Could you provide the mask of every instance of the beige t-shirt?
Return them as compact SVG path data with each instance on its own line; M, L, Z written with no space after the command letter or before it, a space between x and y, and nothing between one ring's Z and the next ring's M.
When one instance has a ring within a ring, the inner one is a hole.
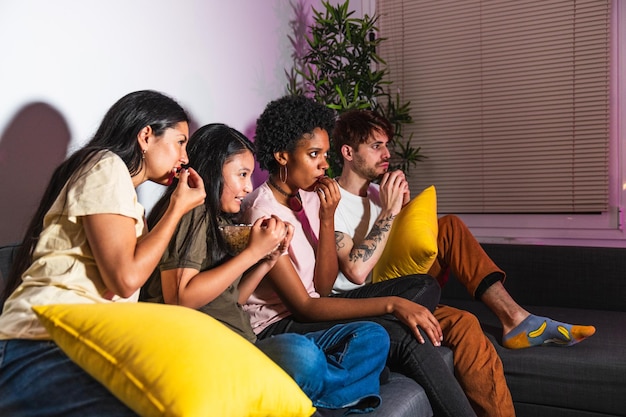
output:
M88 243L82 223L82 216L94 214L120 214L134 219L137 237L144 233L144 209L139 202L128 170L121 158L111 152L104 151L75 175L76 181L70 186L66 185L44 218L44 226L33 255L33 262L22 276L23 282L6 301L0 320L0 339L22 338L27 339L48 339L49 335L39 322L31 307L37 305L91 303L118 301L137 301L138 292L128 299L108 296L109 292L103 282Z

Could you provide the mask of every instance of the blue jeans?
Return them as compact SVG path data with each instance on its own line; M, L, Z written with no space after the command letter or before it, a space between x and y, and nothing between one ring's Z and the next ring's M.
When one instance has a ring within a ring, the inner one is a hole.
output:
M279 334L257 341L257 347L275 362L293 378L317 407L330 408L340 408L349 407L360 403L375 407L380 403L379 390L379 378L385 364L389 347L389 339L383 326L370 322L352 322L305 334L287 333Z
M43 416L73 416L77 417L92 416L136 416L136 414L114 396L101 384L68 358L53 341L22 340L0 340L0 416L36 417Z
M426 334L420 329L426 343L419 344L410 330L392 315L375 316L364 319L375 322L383 326L389 335L390 347L387 364L391 370L406 375L420 384L426 393L435 415L453 417L476 417L464 392L455 377ZM428 275L413 275L367 285L337 296L348 298L366 298L388 296L397 296L408 299L425 306L433 311L439 301L441 289L436 280ZM263 338L276 334L288 332L305 333L327 328L338 323L351 321L307 323L298 322L289 316L265 328L259 337Z

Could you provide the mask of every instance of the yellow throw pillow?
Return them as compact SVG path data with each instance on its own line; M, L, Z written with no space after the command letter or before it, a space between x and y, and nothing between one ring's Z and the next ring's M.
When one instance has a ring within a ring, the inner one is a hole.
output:
M32 307L55 342L71 359L104 385L118 398L141 416L255 416L310 416L316 411L310 400L293 380L279 367L251 343L206 314L185 307L150 303L109 303L105 304L63 304Z
M377 282L413 274L424 274L428 272L436 258L438 250L437 242L438 228L436 189L433 185L424 190L404 207L395 219L385 248L373 271L373 282Z

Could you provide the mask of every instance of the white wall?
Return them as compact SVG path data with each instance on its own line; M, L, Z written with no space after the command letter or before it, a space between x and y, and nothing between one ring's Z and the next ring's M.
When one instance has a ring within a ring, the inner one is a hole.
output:
M39 200L53 169L72 150L83 143L92 135L106 111L114 101L130 91L149 88L162 91L176 98L189 112L195 123L192 128L211 122L227 123L252 137L255 121L267 102L284 94L286 81L284 69L290 67L289 21L294 17L290 3L297 1L321 9L321 0L88 0L0 0L0 245L18 241ZM518 230L509 226L495 227L493 216L483 224L480 220L465 218L478 238L485 242L545 243L555 232L545 225ZM568 227L559 230L560 236L554 243L606 246L625 246L623 220L621 210L618 219L607 219L611 224L620 223L617 229L597 232L593 225L587 231ZM611 178L626 178L623 119L626 107L614 96L612 128L621 138L611 153L612 164L619 173ZM141 201L149 209L162 191L159 186L142 186L139 191ZM375 0L350 0L356 16L375 12ZM620 68L616 82L619 97L624 97L624 54L619 53L614 65ZM623 28L626 14L617 2L619 20L615 26ZM626 189L621 180L615 188ZM615 37L622 39L623 29ZM330 0L335 5L344 0Z
M0 8L0 244L18 241L37 204L54 167L74 148L83 144L94 132L107 109L119 98L129 92L141 89L156 89L174 97L188 110L197 127L210 122L225 122L252 137L255 120L269 101L285 93L286 78L283 70L291 65L291 50L287 36L293 12L289 0L236 0L222 1L200 0L100 0L82 1L60 0L1 0ZM158 186L142 187L139 192L142 201L149 209L161 190ZM372 8L373 0L354 0L350 3L358 10ZM302 0L305 4L321 8L319 0Z

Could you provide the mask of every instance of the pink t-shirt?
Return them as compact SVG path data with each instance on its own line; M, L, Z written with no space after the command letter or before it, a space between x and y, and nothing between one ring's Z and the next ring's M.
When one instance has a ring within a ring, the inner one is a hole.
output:
M311 297L319 298L319 294L315 290L313 281L315 264L315 251L303 229L301 222L292 210L277 201L267 183L264 183L247 196L242 206L241 222L252 223L262 216L269 217L272 213L284 221L293 224L295 229L291 244L288 250L288 254L306 290ZM270 325L292 314L273 290L268 281L263 280L243 307L249 313L253 330L257 334ZM316 193L300 191L305 214L316 237L318 236L320 227L319 214L320 201Z

